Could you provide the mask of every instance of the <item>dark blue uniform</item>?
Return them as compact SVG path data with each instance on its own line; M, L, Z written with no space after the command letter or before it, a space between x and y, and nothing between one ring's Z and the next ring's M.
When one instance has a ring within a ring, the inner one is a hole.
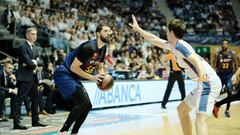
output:
M217 59L217 66L216 64L217 69L217 73L220 78L222 82L222 85L225 85L227 88L230 82L231 82L231 78L234 73L233 68L233 64L234 58L233 60L233 55L232 51L227 51L229 52L225 55L224 55L221 50L218 54Z
M224 85L225 85L228 96L229 97L231 97L232 93L231 94L232 88L232 84L231 79L234 73L233 64L234 64L234 60L232 51L229 50L227 53L228 54L223 54L223 53L221 50L218 54L217 59L217 66L216 64L217 70L217 74L220 78L223 86ZM230 102L227 102L227 104L225 114L226 117L230 117L229 111L228 111L230 108Z
M63 97L67 100L71 99L73 94L76 92L76 86L83 87L79 79L81 80L82 78L70 70L71 65L75 58L76 58L83 63L80 68L86 72L92 74L95 68L99 63L104 61L104 59L106 52L107 47L105 46L99 49L97 45L97 40L92 40L84 43L80 45L68 55L66 57L64 61L64 64L57 68L54 74L54 80L60 91Z
M54 74L54 80L59 90L63 97L67 100L72 100L74 104L74 106L70 113L69 113L68 117L60 131L61 132L68 131L68 130L74 122L74 125L72 129L72 134L76 134L83 123L92 107L92 105L86 90L82 84L79 80L80 80L84 79L82 78L70 70L70 68L75 58L76 58L82 63L83 63L80 68L84 71L88 73L92 74L95 68L99 63L104 61L104 59L106 51L106 45L101 48L98 48L97 41L98 40L92 40L86 42L82 44L74 50L67 56L66 57L64 61L64 64L57 68L57 69Z

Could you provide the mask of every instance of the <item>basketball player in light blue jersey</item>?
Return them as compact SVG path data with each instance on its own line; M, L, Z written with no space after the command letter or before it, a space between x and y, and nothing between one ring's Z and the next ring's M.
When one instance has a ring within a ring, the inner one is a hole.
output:
M219 78L213 68L202 58L197 54L195 52L191 46L186 41L182 40L186 27L183 21L177 19L173 19L168 25L167 36L168 41L160 38L142 29L138 24L136 17L132 16L133 23L129 24L133 30L139 33L142 37L158 47L170 50L175 56L177 60L178 65L182 68L187 76L193 80L199 82L197 88L191 91L189 95L181 102L177 109L181 124L184 135L192 135L192 125L189 113L195 108L196 110L196 119L195 123L196 129L196 135L208 135L207 124L207 117L211 115L214 106L215 100L219 94L221 89L221 82Z

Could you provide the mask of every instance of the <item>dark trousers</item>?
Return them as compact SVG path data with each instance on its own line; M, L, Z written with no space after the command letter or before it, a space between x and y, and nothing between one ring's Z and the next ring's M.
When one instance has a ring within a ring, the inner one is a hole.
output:
M170 73L167 86L164 96L162 103L162 106L164 106L164 108L167 103L172 90L173 86L176 80L178 83L179 88L181 95L181 99L182 101L185 97L185 87L184 80L182 74L182 72L180 71L170 71Z
M71 126L74 122L74 125L71 133L74 134L78 133L78 131L81 126L85 120L88 114L92 107L92 105L88 95L84 87L82 86L80 86L77 90L73 97L74 103L74 107L68 116L67 120L65 121L64 125L60 131L63 132L63 131L67 131Z
M47 109L52 109L54 105L53 104L53 88L52 90L49 86L45 86L44 84L43 88L44 87L43 91L39 91L39 107L40 111L43 111L43 109L49 110ZM46 97L46 100L43 98Z
M7 92L5 91L0 91L0 115L4 115L4 112L5 110L6 112L5 105L5 98L11 98L10 102L11 112L11 114L13 110L12 109L13 104L12 97L13 99L15 95ZM5 116L6 114L6 113L5 111Z
M20 121L21 106L23 101L29 96L30 98L31 103L32 117L32 124L33 124L39 121L38 110L38 100L37 85L35 81L34 80L27 82L19 81L17 82L18 90L18 94L15 99L15 103L13 108L14 108L13 114L14 118L13 123L16 124L21 124Z
M27 112L30 112L31 110L29 97L28 97L22 102L24 102L25 108Z

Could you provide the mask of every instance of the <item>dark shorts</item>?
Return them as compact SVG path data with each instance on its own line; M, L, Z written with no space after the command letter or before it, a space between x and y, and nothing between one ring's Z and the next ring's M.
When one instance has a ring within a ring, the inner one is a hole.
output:
M77 88L79 89L83 89L84 87L80 81L77 80L79 79L74 78L67 68L64 66L62 65L58 67L54 73L54 78L53 76L56 85L57 85L58 88L61 94L65 100L67 100L72 99L75 92L76 92Z
M217 74L220 78L223 86L224 85L228 85L229 82L231 82L231 79L234 73L230 72L218 72Z

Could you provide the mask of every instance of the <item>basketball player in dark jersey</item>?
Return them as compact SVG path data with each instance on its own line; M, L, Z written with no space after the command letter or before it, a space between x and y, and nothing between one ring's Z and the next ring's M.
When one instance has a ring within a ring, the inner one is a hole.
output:
M239 101L240 99L240 66L234 75L233 75L231 80L234 88L233 88L235 93L236 94L234 94L223 99L222 100L215 103L213 111L213 114L215 118L218 118L218 112L220 107L224 104L236 101Z
M92 107L88 94L81 82L78 80L86 79L94 81L97 83L101 82L104 72L105 74L104 65L104 59L107 48L106 43L108 43L110 39L110 35L111 31L109 27L101 24L97 26L96 33L96 39L88 41L82 44L65 57L64 64L57 68L54 74L54 80L59 89L60 93L61 93L65 100L70 100L70 99L74 101L74 107L69 114L67 119L64 124L60 130L59 135L65 135L73 123L75 123L71 132L72 135L77 134L79 129L85 120L88 114ZM97 65L98 67L98 75L92 75L94 70Z
M224 84L227 91L228 96L232 95L231 94L232 83L231 82L232 75L233 75L237 68L237 63L234 55L232 51L228 49L228 41L226 40L223 41L222 49L216 56L216 57L214 65L216 69L217 74L220 78L223 86ZM230 117L229 108L230 110L230 102L228 102L226 107L225 114L224 112L225 117Z

